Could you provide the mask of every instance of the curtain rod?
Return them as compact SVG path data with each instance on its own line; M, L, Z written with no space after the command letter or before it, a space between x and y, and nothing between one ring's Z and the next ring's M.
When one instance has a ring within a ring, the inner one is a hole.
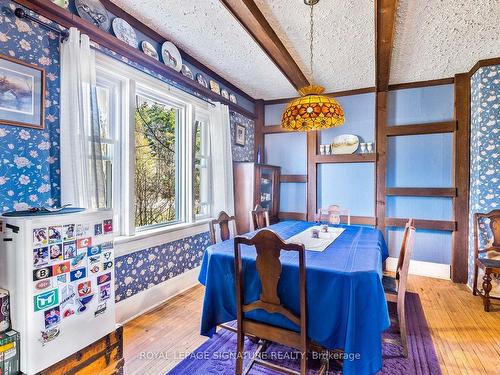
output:
M67 29L61 30L55 27L43 22L36 18L30 15L23 9L19 7L14 10L15 17L16 16L21 19L27 19L39 24L40 25L60 35L61 40L63 41L69 37L69 32Z

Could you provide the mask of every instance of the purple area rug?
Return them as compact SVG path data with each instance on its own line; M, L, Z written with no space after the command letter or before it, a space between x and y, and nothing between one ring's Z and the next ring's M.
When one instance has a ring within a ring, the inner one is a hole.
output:
M389 308L392 324L390 328L383 334L383 367L379 374L391 374L440 375L441 371L432 340L418 294L407 292L406 305L409 353L409 358L402 357L402 348L397 344L399 337L396 309L395 304L389 303ZM236 333L221 329L210 339L203 344L168 373L171 375L188 374L223 374L230 375L234 374L236 346ZM277 344L272 344L265 353L267 361L276 363L297 370L299 369L299 359L293 349ZM280 373L258 365L254 364L249 374L262 375L276 375ZM308 362L309 369L308 374L315 375L319 367L320 361L312 356ZM329 374L342 374L342 369L338 362L331 360ZM249 356L256 351L257 345L245 339L245 353Z

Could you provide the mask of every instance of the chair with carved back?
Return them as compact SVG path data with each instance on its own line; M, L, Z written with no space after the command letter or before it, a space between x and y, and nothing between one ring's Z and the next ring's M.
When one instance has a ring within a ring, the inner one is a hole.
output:
M235 237L235 267L237 310L237 350L236 375L247 374L255 363L283 373L305 375L307 372L307 352L310 344L307 337L307 314L305 249L303 244L285 242L273 230L263 229L252 238L239 236ZM299 274L300 312L299 316L286 307L286 301L282 301L278 293L278 285L282 271L282 265L280 259L281 250L297 252L299 261ZM261 284L260 299L244 305L244 279L240 245L255 246L257 255L256 262L256 268ZM278 343L299 350L301 355L300 372L267 362L260 358L259 354L266 348L269 341ZM271 314L279 313L300 328L298 332L282 328L258 321L247 319L245 314L257 309L261 309ZM243 352L245 335L257 337L261 339L260 345L243 372ZM319 375L327 372L327 363L323 362Z
M213 244L219 243L234 237L237 233L236 224L236 220L234 216L229 216L225 211L221 211L218 215L216 219L210 221L209 224L210 234L211 240Z
M270 225L269 212L263 208L259 205L256 205L253 211L250 211L250 216L251 230L255 230L265 228L269 226Z
M408 356L406 319L405 312L405 299L410 260L413 252L415 228L413 219L409 219L405 227L397 265L395 277L392 277L384 275L382 280L387 301L396 303L397 307L397 312L401 338L401 342L403 350L403 354L406 358Z
M238 235L236 225L236 221L235 216L229 216L225 211L221 211L218 215L216 219L210 221L209 226L210 236L212 244L216 244L227 240L232 238L236 235ZM230 325L225 323L221 323L219 327L236 333L236 329Z
M474 264L473 287L473 295L479 294L482 298L485 311L490 311L491 299L498 299L498 297L489 296L492 289L492 274L500 275L500 210L493 210L488 213L475 213L473 222L474 224ZM477 285L478 279L479 267L484 273L482 287L482 291L478 290ZM479 229L482 230L483 239L487 242L484 247L480 248L479 237ZM491 238L486 239L485 237L490 234L491 233ZM489 228L485 223L489 220Z
M331 224L340 224L344 216L347 220L347 225L350 225L350 213L348 209L342 209L339 205L331 205L326 208L319 208L317 213L315 216L315 221L320 222L327 222Z

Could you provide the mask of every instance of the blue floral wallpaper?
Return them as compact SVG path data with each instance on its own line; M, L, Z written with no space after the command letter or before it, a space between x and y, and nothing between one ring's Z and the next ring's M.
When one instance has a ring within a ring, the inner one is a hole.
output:
M31 206L46 205L57 205L60 199L59 152L59 96L60 86L59 41L58 35L40 27L37 23L19 19L12 14L16 6L12 1L0 0L0 53L7 55L44 68L46 73L45 124L45 130L39 130L23 127L0 125L0 199L0 212L15 209L25 209ZM29 12L33 17L40 17L36 14Z
M46 72L46 113L45 130L39 130L12 126L0 125L0 212L10 210L21 210L40 205L58 205L60 201L59 123L60 67L59 39L57 35L34 22L18 19L12 12L18 5L9 0L0 0L0 53L43 67ZM203 252L210 242L208 232L156 247L139 250L133 253L116 259L116 300L121 301L139 292L196 267L200 265ZM231 112L231 129L234 140L236 122L243 125L247 128L246 146L233 145L233 159L239 161L253 161L254 129L254 122L237 113ZM94 47L124 62L173 85L182 88L179 83L148 70L110 50L95 45ZM56 24L26 9L29 14L57 27Z
M115 288L116 298L116 302L121 301L151 287L199 266L205 249L211 244L210 237L208 232L189 237L156 247L144 249L125 256L118 257L115 262L116 283Z
M469 284L472 285L473 265L473 213L478 212L487 212L500 208L500 162L499 158L500 152L500 65L481 67L471 78L471 120L470 159L471 163L470 186L469 241ZM480 223L480 239L483 245L492 238L487 223ZM500 275L496 276L493 287L492 294L500 296ZM482 280L482 273L479 277L478 287L481 288Z
M232 147L233 161L237 161L241 162L246 161L254 161L254 128L255 124L253 120L247 118L235 112L230 111L230 118L232 143ZM246 129L246 139L244 147L235 143L236 135L236 125L238 124L243 125Z

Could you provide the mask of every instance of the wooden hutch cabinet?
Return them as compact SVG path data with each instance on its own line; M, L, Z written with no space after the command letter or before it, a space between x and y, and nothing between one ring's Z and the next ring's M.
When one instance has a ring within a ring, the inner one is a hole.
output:
M250 231L250 220L249 213L258 204L268 211L271 223L278 222L279 206L280 173L281 167L249 162L234 162L234 182L235 210L236 224L238 233L242 234Z

